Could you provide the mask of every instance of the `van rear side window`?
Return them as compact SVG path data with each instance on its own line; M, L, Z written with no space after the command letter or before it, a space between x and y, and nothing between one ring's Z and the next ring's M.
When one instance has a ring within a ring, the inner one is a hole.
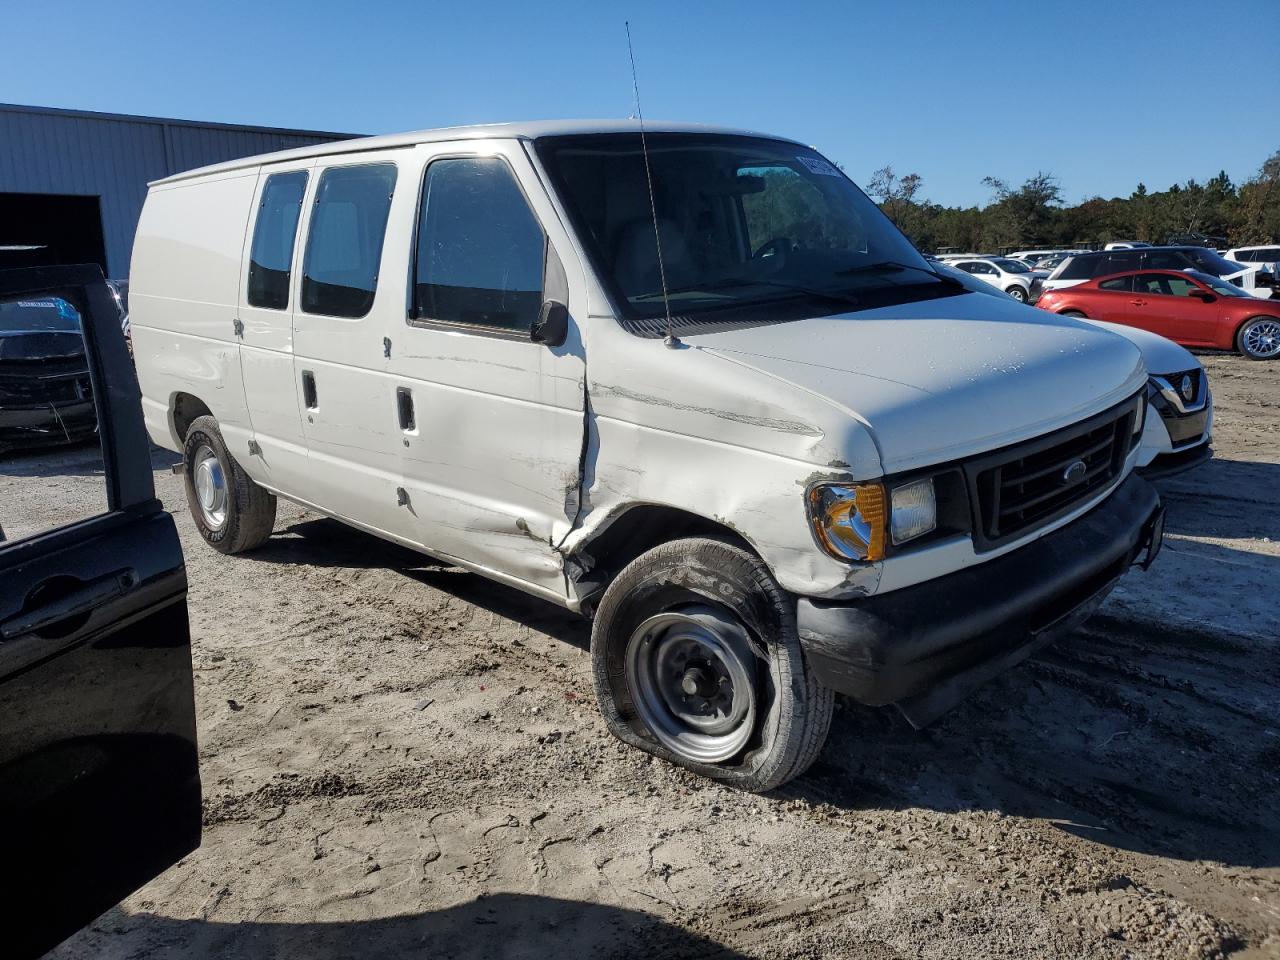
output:
M544 233L506 162L496 158L449 158L431 163L424 184L416 251L414 317L508 331L528 331L538 316L542 301L542 280L546 243Z
M358 166L329 168L321 174L311 218L303 270L301 306L306 313L352 318L364 317L371 308L375 295L388 215L397 172L394 164L374 164Z
M248 281L247 300L250 306L284 310L288 307L291 270L298 221L307 183L307 174L304 170L270 175L265 183L255 224L251 250Z

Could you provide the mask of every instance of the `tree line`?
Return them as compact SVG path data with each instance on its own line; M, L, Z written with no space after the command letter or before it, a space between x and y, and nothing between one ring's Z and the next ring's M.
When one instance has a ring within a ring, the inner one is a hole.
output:
M1194 179L1153 192L1140 182L1129 196L1105 199L1097 195L1071 207L1063 202L1058 178L1041 171L1016 187L994 176L982 180L992 193L991 201L984 207L945 207L922 197L923 179L916 173L898 176L890 165L874 172L866 188L883 210L924 253L950 248L971 251L996 251L1020 248L1098 247L1111 240L1139 240L1151 243L1184 242L1190 236L1205 238L1212 245L1235 246L1276 242L1280 235L1280 149L1264 162L1256 175L1238 186L1223 171L1203 184Z

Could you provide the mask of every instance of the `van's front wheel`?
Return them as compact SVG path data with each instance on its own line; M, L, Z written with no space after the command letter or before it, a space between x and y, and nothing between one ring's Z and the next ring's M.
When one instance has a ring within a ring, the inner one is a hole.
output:
M252 549L268 538L273 530L277 504L276 497L249 478L227 450L216 421L212 416L200 416L191 423L185 440L184 461L187 499L193 520L205 541L222 553L230 554Z
M770 790L800 774L815 760L827 735L833 708L833 693L816 682L806 665L796 632L794 600L781 589L760 559L736 544L705 538L679 540L652 549L628 565L609 586L596 613L591 642L596 694L611 732L624 741L705 775L753 791Z

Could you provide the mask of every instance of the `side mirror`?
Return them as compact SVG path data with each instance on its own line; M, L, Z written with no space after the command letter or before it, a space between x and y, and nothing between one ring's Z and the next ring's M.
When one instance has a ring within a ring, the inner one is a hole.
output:
M558 346L564 343L568 332L568 287L567 278L562 262L548 239L545 244L543 286L543 302L537 319L530 332L530 338L533 342L542 343L548 346Z
M542 343L548 346L558 346L564 343L567 336L569 314L567 305L557 300L544 300L538 318L531 331L530 338L533 342Z
M1201 290L1194 290L1189 295L1200 300L1205 303L1210 303L1215 302L1217 298L1214 294Z

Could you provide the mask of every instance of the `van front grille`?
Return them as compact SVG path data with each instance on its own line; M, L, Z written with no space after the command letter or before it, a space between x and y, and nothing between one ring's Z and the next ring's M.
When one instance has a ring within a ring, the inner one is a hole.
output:
M1106 412L1059 431L979 457L964 464L974 510L974 539L977 550L990 549L1053 521L1112 485L1122 472L1126 458L1139 438L1135 431L1136 418L1142 416L1144 398L1141 393Z

